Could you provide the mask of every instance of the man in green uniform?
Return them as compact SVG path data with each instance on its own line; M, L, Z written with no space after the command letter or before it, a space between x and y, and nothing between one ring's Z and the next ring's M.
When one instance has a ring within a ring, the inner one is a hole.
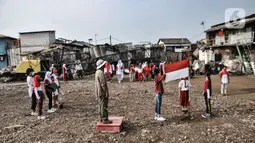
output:
M99 59L96 64L97 68L95 75L95 93L98 100L99 97L100 113L100 121L104 124L110 124L113 122L109 120L108 119L108 100L109 94L106 80L104 74L104 66L106 63L106 61L104 61L101 59Z

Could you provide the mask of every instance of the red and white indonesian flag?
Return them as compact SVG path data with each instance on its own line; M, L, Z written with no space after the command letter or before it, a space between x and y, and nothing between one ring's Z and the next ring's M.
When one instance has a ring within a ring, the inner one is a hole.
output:
M166 75L165 80L165 82L167 82L183 78L188 77L189 77L189 60L182 60L184 61L180 61L169 64L165 64L164 67L164 71Z

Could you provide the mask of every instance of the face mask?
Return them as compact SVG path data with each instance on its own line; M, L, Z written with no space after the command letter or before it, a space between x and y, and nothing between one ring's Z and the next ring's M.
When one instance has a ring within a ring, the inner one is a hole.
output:
M36 73L32 72L31 75L34 76L34 74Z

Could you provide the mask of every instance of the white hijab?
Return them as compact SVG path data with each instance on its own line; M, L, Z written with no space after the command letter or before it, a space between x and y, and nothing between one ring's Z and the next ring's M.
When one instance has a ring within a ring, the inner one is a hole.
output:
M52 83L51 76L51 72L47 71L45 75L45 80L47 80L51 83Z
M123 64L121 60L119 60L117 66L119 68L123 67Z

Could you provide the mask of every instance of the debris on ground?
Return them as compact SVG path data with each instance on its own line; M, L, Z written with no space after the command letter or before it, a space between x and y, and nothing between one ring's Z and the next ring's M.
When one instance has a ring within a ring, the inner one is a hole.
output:
M252 78L239 76L231 77L231 82L228 88L229 92L228 96L224 96L220 95L220 80L218 76L212 76L213 94L213 99L212 108L213 118L209 119L204 119L200 116L204 113L204 99L201 93L204 85L204 77L194 77L191 81L192 86L190 98L191 102L191 114L194 119L187 118L187 115L183 115L179 106L178 93L178 81L166 83L162 106L162 114L167 120L163 122L154 121L154 112L155 96L153 93L153 81L141 82L129 82L127 76L121 84L118 84L116 78L108 85L110 94L109 105L109 115L118 116L124 116L125 120L122 132L118 134L99 133L96 129L96 123L99 119L98 106L98 101L95 96L94 91L94 77L92 76L81 80L70 81L61 84L61 91L66 94L60 98L64 104L63 109L59 110L51 114L46 113L49 101L45 100L42 113L48 117L45 121L37 120L36 116L27 115L31 113L30 108L30 99L27 92L27 87L26 83L9 83L0 85L0 138L1 142L87 142L95 143L102 142L121 142L126 143L133 142L146 143L151 142L160 143L193 142L255 142L254 134L255 130L255 110L254 106L255 96L254 81ZM17 127L17 129L4 129L12 125L25 125L22 127Z

